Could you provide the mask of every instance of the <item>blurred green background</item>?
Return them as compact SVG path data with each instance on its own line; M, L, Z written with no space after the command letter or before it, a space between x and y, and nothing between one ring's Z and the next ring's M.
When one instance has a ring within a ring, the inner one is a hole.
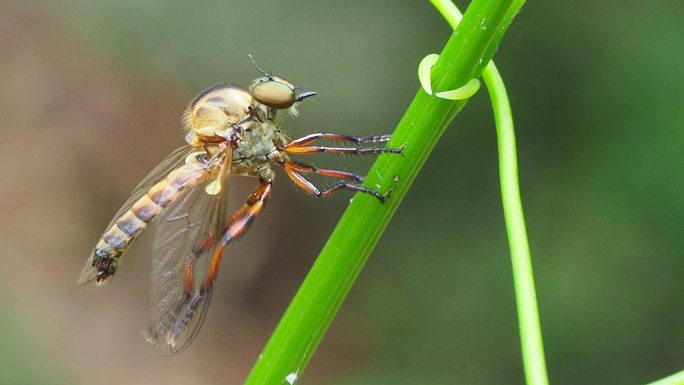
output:
M267 211L225 260L212 305L201 334L189 350L173 358L160 357L137 333L147 322L150 234L141 237L113 282L105 288L81 287L74 283L86 257L110 219L137 181L182 141L178 118L186 103L203 88L223 80L245 84L258 75L246 55L252 53L263 68L320 92L301 106L301 118L285 117L284 126L294 137L317 131L363 134L391 132L419 86L416 74L418 62L428 53L438 52L451 31L427 1L112 1L3 1L0 7L0 158L2 216L0 226L0 384L240 384L350 198L341 194L320 202L305 195L281 174ZM684 129L684 23L684 2L658 0L649 2L528 2L509 30L496 57L511 96L518 133L521 183L534 262L550 378L554 384L643 384L684 368ZM511 272L500 201L493 120L485 91L479 93L448 129L406 197L301 382L311 384L522 384L523 380ZM363 172L371 159L319 156L305 161ZM232 178L231 205L240 204L254 180Z

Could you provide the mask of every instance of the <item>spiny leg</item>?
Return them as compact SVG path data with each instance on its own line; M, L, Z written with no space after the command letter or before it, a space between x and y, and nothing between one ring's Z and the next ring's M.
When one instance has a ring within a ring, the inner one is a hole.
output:
M346 135L330 133L313 133L292 141L285 147L292 146L305 146L319 139L327 139L340 142L349 142L357 144L386 142L390 139L391 135L378 135L361 137L361 136Z
M298 172L303 173L313 173L324 176L327 176L340 179L348 179L353 180L359 182L363 182L365 179L365 177L354 173L345 171L328 169L322 169L318 168L308 165L295 162L289 159L283 166L287 169L291 169Z
M346 182L339 182L327 189L321 192L321 197L326 197L335 193L342 190L347 190L357 192L365 193L373 196L377 198L383 204L389 196L391 189L384 194L382 194L372 189L367 188L363 186L356 185L350 184Z
M319 139L327 139L340 142L347 142L356 144L377 143L387 142L391 136L387 135L367 136L367 137L344 135L328 133L314 133L292 141L283 146L281 150L287 153L300 154L306 154L324 152L328 152L342 154L349 154L360 155L386 153L402 153L403 148L366 147L368 148L356 147L349 148L343 147L315 146L310 144Z
M214 251L208 275L205 279L203 286L206 287L212 283L218 271L221 259L223 248L241 236L247 231L254 220L262 211L271 195L272 189L272 180L264 180L262 179L256 189L250 195L246 203L231 216L219 244Z
M283 148L283 152L295 154L308 154L324 152L340 154L362 155L375 154L388 153L401 154L403 150L403 147L397 148L371 147L366 148L356 147L352 148L340 147L314 146L289 146L289 144Z
M307 192L317 197L326 197L342 190L346 190L368 194L373 196L383 203L388 196L371 189L362 186L351 184L347 182L339 182L324 191L319 190L315 185L302 175L302 173L317 173L326 175L312 170L317 170L311 166L303 165L292 161L288 161L283 166L286 173L298 186ZM354 174L342 171L330 170L324 170L331 172L338 173L339 176L336 176L331 173L327 175L347 179L355 179L352 177L344 177L351 175L358 176Z
M238 238L246 232L253 221L261 212L271 195L272 187L272 180L262 180L248 198L246 203L233 213L227 222L222 232L222 237L218 240L214 234L208 235L198 246L193 252L186 262L183 276L184 278L184 285L187 293L192 293L194 290L194 264L198 257L202 252L215 245L207 274L200 290L202 291L211 286L217 274L220 263L223 250L229 243Z
M183 270L183 281L184 297L182 301L176 305L176 318L165 332L166 342L175 348L177 338L191 321L202 304L210 295L219 267L223 250L228 244L246 232L253 221L260 213L271 195L272 181L261 179L260 183L248 198L246 203L231 215L220 233L214 233L206 234L186 259ZM196 288L195 275L195 263L204 256L210 258L206 276L201 282L200 286ZM212 253L210 255L204 254L208 252Z

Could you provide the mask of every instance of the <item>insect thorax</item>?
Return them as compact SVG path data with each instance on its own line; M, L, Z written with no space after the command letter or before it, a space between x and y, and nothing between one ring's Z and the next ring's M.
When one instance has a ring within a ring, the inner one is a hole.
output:
M260 175L259 170L269 167L268 163L282 163L287 159L287 155L279 151L278 148L282 148L290 139L271 121L267 121L263 122L254 122L248 126L249 128L238 134L238 140L233 151L233 163L231 173L239 175L247 175L256 176Z
M260 103L246 90L232 83L226 83L213 86L199 94L189 105L184 115L183 124L187 131L186 139L191 145L209 150L221 142L228 140L233 142L231 173L244 175L261 176L263 171L268 168L268 163L283 163L288 157L277 150L289 142L289 138L279 130L275 122L277 110Z
M183 118L183 126L186 131L186 140L193 145L203 141L214 142L230 137L236 126L250 119L254 108L255 101L248 91L232 83L223 83L212 86L194 98L184 113Z

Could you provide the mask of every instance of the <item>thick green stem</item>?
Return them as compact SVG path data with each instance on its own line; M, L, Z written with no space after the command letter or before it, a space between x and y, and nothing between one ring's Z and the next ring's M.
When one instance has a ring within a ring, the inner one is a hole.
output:
M684 385L684 371L681 371L665 378L656 381L648 384L649 385Z
M443 131L467 101L448 101L433 97L420 90L399 123L388 145L392 147L405 146L404 156L382 155L368 173L366 186L383 191L394 188L392 195L383 206L373 197L357 194L348 208L320 254L245 382L249 385L291 384L301 375L378 240ZM433 69L433 88L438 91L458 88L472 78L479 78L482 65L490 60L499 41L513 16L524 2L518 0L473 0L459 27L448 41Z

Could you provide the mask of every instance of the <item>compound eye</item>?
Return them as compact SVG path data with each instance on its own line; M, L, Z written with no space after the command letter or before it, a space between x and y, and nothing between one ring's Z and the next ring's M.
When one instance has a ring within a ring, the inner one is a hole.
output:
M271 78L252 85L251 90L253 97L261 104L278 109L285 109L290 107L296 102L296 97L294 89L292 85L277 78Z

